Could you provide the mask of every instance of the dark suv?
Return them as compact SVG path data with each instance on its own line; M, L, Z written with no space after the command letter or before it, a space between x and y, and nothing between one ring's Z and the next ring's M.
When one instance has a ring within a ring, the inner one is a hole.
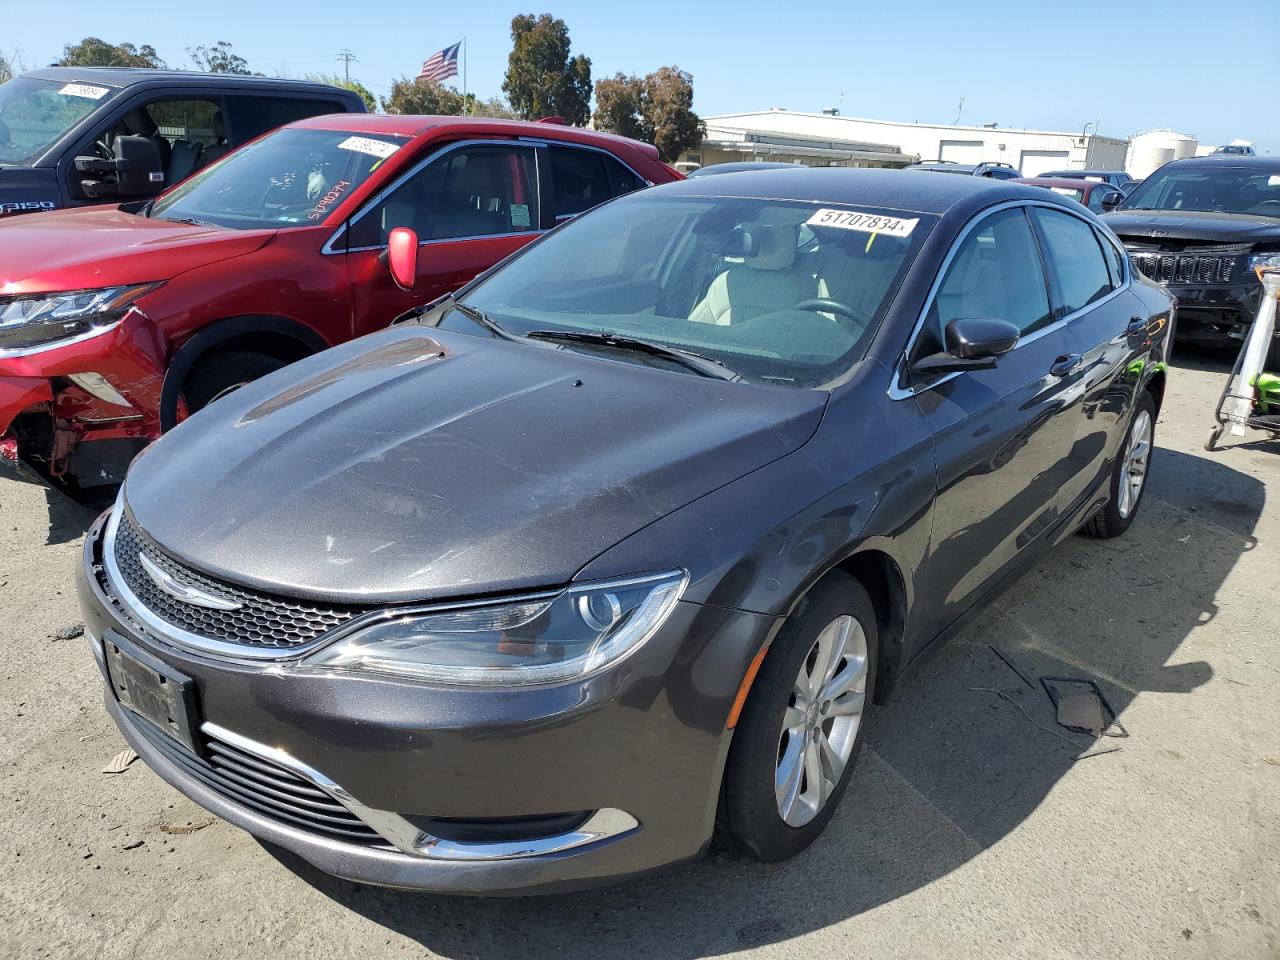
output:
M0 85L0 217L95 203L149 198L220 158L235 147L286 123L321 114L366 112L364 103L356 93L324 84L233 75L127 68L54 67L30 72Z
M1153 173L1113 212L1102 217L1127 246L1136 268L1168 289L1178 300L1179 336L1208 345L1227 345L1243 338L1258 309L1262 287L1252 267L1259 258L1280 253L1280 158L1216 155L1170 162ZM1280 360L1280 338L1273 345L1272 356Z
M920 170L983 177L991 179L1010 180L1021 177L1020 172L1011 165L999 162L984 162L976 164L969 164L943 160L912 164L905 169Z

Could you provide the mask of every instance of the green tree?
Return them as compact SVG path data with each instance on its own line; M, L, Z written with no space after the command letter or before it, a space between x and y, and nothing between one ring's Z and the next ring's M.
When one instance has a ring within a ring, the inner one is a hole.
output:
M390 96L382 99L382 109L388 113L402 114L459 116L464 115L493 118L514 118L515 114L508 105L498 98L480 100L473 94L462 95L453 89L434 82L404 78L393 82Z
M393 81L390 96L382 99L383 110L388 113L399 114L451 115L462 115L465 111L466 103L461 94L438 83L412 79L402 78Z
M593 118L594 125L599 129L650 142L656 146L662 159L668 162L674 161L686 150L696 148L704 137L704 127L699 117L692 111L693 91L691 75L676 66L660 68L644 77L627 76L620 73L598 82L595 88L597 106Z
M95 37L87 37L78 43L65 45L59 66L97 66L142 67L157 69L167 69L166 65L151 45L136 47L130 43L114 45Z
M186 49L197 69L204 72L243 75L255 75L249 68L246 60L233 52L231 44L220 40L211 46L201 45Z
M353 91L359 95L364 102L367 110L372 111L377 110L377 102L373 93L357 80L348 80L336 74L307 74L306 79L314 82L323 83Z
M571 58L569 32L564 21L545 14L536 17L530 14L513 17L511 29L513 47L502 88L516 113L526 119L539 119L546 116L558 115L571 125L585 125L590 113L591 81L591 60L580 54Z
M0 52L0 83L4 83L13 78L17 73L21 72L21 68L15 63L16 58L7 57Z

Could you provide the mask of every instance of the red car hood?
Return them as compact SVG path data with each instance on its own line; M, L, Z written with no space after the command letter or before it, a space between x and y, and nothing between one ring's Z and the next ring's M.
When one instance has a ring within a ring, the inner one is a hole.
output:
M262 247L275 233L274 229L245 231L151 219L123 212L115 207L97 207L28 215L0 222L0 294L17 294L92 288L151 281L166 280L207 263L244 255Z

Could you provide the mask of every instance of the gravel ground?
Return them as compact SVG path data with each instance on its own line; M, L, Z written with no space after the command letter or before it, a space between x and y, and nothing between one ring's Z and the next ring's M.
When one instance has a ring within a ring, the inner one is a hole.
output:
M912 678L893 704L872 714L865 753L840 811L822 840L794 862L766 867L720 854L665 876L586 894L519 900L459 900L364 888L329 878L207 815L137 763L118 776L99 772L124 742L102 710L99 673L75 627L79 619L70 577L91 512L41 488L0 478L0 644L11 653L0 672L0 865L0 956L73 958L334 957L605 957L801 956L1233 958L1280 957L1280 618L1275 597L1280 575L1280 447L1251 438L1212 456L1200 447L1225 370L1220 361L1194 357L1175 364L1144 512L1126 537L1105 543L1073 537ZM1044 693L1027 688L988 648L992 643L1029 674L1089 676L1098 680L1132 737L1102 742L1120 751L1073 762L1078 750L1058 737ZM1003 689L1016 705L972 687Z

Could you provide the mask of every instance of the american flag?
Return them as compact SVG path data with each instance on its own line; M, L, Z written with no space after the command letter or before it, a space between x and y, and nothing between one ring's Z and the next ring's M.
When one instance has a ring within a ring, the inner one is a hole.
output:
M458 59L461 41L435 53L424 62L422 69L417 80L439 83L458 74Z

